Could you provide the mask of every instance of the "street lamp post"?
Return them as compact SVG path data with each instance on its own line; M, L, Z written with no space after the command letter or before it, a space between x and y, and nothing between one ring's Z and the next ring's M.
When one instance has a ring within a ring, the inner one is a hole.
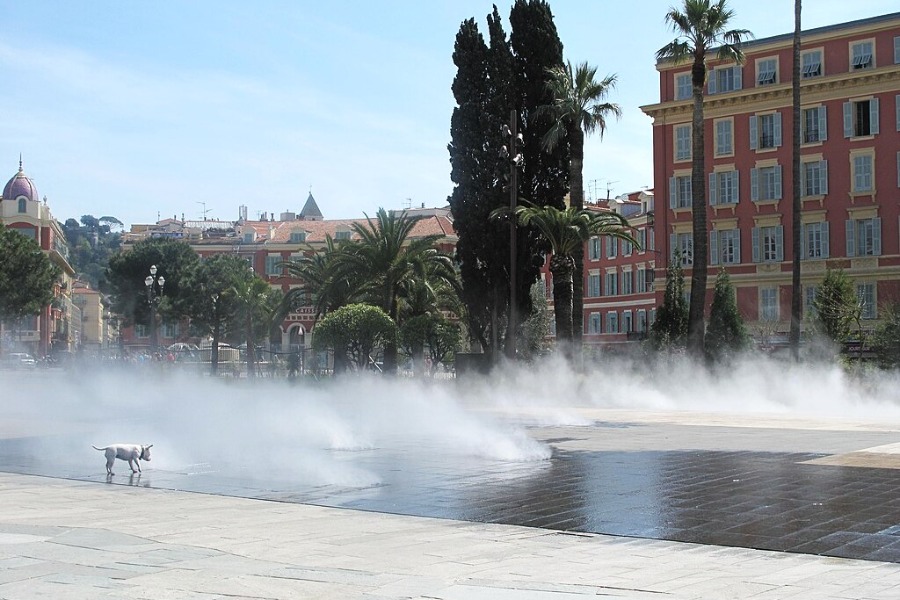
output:
M147 296L147 300L150 310L150 327L151 351L154 352L158 349L158 334L156 318L156 311L164 292L165 278L161 275L157 276L157 269L156 265L152 265L149 270L150 274L144 280Z
M509 179L510 203L510 300L506 354L511 359L516 359L517 339L516 333L517 319L517 227L515 212L517 201L517 171L523 162L523 155L518 151L524 146L524 140L522 134L517 132L517 110L512 110L510 114L510 124L503 126L503 135L509 138L508 145L501 146L501 157L509 159L510 175Z

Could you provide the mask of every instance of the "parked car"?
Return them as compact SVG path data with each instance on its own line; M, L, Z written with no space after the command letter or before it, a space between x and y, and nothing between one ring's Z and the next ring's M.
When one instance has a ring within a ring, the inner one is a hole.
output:
M37 364L35 359L29 353L8 353L0 356L0 362L5 368L18 369L27 369L34 368Z

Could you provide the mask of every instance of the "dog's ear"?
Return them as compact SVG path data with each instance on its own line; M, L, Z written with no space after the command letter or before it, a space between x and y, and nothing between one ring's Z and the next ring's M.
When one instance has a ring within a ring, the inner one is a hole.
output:
M151 445L147 445L146 448L148 449L153 447L153 444L149 444Z

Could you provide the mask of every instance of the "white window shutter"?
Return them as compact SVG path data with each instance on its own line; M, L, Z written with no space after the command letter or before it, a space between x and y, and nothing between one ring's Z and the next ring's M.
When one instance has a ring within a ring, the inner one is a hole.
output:
M676 179L674 176L669 178L669 202L671 210L676 208L677 193L676 184Z
M874 135L879 133L879 98L874 98L869 101L870 119L870 134Z
M717 201L716 172L712 172L709 176L709 193L710 205L716 205Z
M670 259L674 260L678 249L676 245L677 243L677 237L674 233L670 235Z
M758 178L759 180L758 168L752 168L750 172L751 174L751 201L756 201L759 199Z
M819 107L818 113L819 131L819 139L823 141L827 140L827 108L824 104Z
M734 70L734 83L735 81L734 90L742 90L742 67L739 65L732 67Z
M822 258L828 258L830 255L829 228L829 221L824 221L821 226L822 246Z
M718 265L719 261L718 250L718 231L714 229L709 232L710 238L710 253L709 251L711 265Z
M782 165L776 165L774 172L774 183L775 181L774 199L782 199Z
M776 228L776 262L782 262L784 259L783 226L779 224Z
M741 248L740 239L741 233L740 229L735 229L735 243L734 256L734 260L736 264L740 264L741 260L740 255L740 246Z
M829 161L825 160L820 161L819 178L820 190L823 195L828 195L828 162Z
M782 117L780 112L776 112L773 119L774 125L774 146L779 148L782 144Z
M855 221L851 219L846 221L846 257L852 257L856 255L855 248L856 250L855 229Z
M881 245L881 218L876 217L872 219L873 221L873 255L880 256L882 252Z
M736 170L733 172L734 182L734 202L737 204L740 200L740 192L739 194L740 186L740 172Z
M807 224L801 224L801 255L800 257L802 261L808 257L808 241L807 237L809 225Z
M758 124L756 115L751 115L749 119L750 141L750 149L755 151L758 147Z
M760 263L760 244L759 239L760 231L758 227L753 227L751 231L752 239L752 262L756 263Z
M853 137L853 102L845 102L843 105L843 119L844 137L847 138Z
M716 73L715 69L710 69L708 72L708 94L712 95L717 93L716 77Z

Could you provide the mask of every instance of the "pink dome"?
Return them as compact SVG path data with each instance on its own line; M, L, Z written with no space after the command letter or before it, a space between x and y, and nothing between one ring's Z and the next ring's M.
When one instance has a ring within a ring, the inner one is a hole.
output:
M5 200L14 200L24 195L28 200L37 201L39 197L35 186L31 179L24 174L21 158L20 160L19 170L7 183L3 190L2 198Z

